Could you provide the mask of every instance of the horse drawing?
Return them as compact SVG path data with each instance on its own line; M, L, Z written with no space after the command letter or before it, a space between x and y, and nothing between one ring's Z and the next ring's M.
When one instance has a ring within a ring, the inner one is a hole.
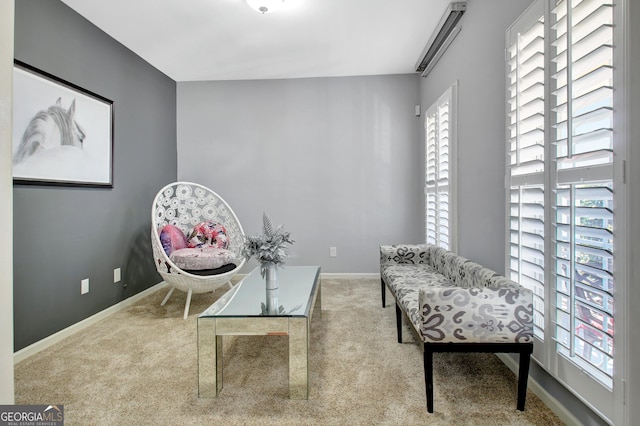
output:
M44 150L61 146L74 146L82 149L83 144L86 134L80 126L74 119L75 113L75 98L72 102L67 111L62 106L61 98L58 98L55 105L50 106L48 109L37 112L28 124L23 135L20 143L13 157L13 163L17 164Z

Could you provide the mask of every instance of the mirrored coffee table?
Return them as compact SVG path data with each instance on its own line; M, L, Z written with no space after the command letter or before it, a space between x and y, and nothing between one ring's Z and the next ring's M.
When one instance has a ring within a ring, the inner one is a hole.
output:
M203 398L216 398L223 387L223 336L259 335L288 336L289 352L289 390L291 399L309 399L309 369L308 364L310 324L313 315L320 317L321 303L320 266L287 266L279 269L279 287L277 291L267 290L259 268L255 269L200 315L197 320L198 350L198 397Z

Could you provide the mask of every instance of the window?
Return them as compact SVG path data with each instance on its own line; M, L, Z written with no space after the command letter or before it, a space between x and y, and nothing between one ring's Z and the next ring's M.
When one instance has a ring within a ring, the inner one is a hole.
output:
M542 3L533 8L512 28L507 41L507 160L509 213L509 258L506 267L511 279L534 291L534 335L544 341L544 322L545 292L544 288L545 256L544 240L545 236L545 142L544 125L545 91L544 22Z
M615 270L618 259L614 256L616 211L623 202L623 191L617 191L614 182L614 22L613 0L538 0L506 32L507 118L507 139L506 143L508 232L506 268L511 277L534 291L534 333L536 340L534 359L607 420L613 420L614 356L624 342L615 339L614 329L616 306L614 295L617 285Z
M609 0L558 1L551 11L552 31L551 83L554 95L551 106L551 139L554 146L553 159L557 171L555 178L555 262L556 322L557 351L609 389L613 387L614 288L613 267L613 231L614 219L613 196L613 4Z
M436 245L452 251L456 249L454 230L455 218L455 189L453 179L455 175L455 111L454 107L456 92L456 84L454 84L428 109L425 115L425 241L430 244Z

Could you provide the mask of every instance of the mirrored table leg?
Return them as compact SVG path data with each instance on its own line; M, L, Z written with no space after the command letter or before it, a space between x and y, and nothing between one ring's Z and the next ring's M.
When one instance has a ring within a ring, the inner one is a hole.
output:
M222 351L222 336L216 336L216 320L209 318L198 318L197 332L198 346L198 396L202 398L212 398L216 397L222 388L223 383L222 378L222 368L223 364Z
M289 323L289 377L290 399L308 399L309 393L308 368L309 336L308 318L290 318Z

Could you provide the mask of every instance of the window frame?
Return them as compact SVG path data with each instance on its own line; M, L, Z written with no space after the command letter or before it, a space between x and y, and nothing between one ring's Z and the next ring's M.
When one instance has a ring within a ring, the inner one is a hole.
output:
M625 373L628 369L627 353L629 336L626 321L628 308L625 303L628 290L628 240L624 230L627 223L626 213L628 192L626 185L625 168L628 145L628 130L624 127L628 103L625 90L626 55L625 22L624 17L625 1L611 0L613 13L613 123L612 142L613 160L610 166L586 168L575 170L558 170L553 145L551 103L551 94L555 88L551 84L551 42L552 10L562 1L546 0L536 0L506 32L505 43L508 50L515 33L526 26L526 20L536 19L537 13L545 19L545 70L544 74L545 94L545 161L544 172L545 214L544 243L545 251L544 292L545 296L544 319L545 331L544 340L535 338L534 360L544 369L605 420L614 423L623 423L625 418ZM599 381L590 377L589 373L557 352L556 309L560 292L556 289L556 226L555 222L556 188L573 179L578 182L583 178L594 181L604 177L613 184L614 234L613 246L614 264L613 270L615 307L614 313L615 323L612 388L608 389ZM506 77L505 106L506 145L505 206L506 216L505 245L505 270L510 271L510 194L511 190L509 140L509 76L508 51L505 51L505 73Z
M425 234L425 242L437 245L452 251L457 252L457 121L457 80L425 111L424 117L425 171L424 178ZM439 198L441 193L447 193L447 208L443 209L443 204ZM442 174L439 165L444 162L448 163L446 177ZM435 147L431 149L430 131L435 131ZM446 139L447 152L445 161L444 155L441 151L441 146L445 144L444 139ZM445 136L439 125L443 120L447 122ZM430 208L430 196L435 196L435 209ZM430 225L435 227L434 236L430 237ZM446 227L446 243L442 239L444 234L441 227ZM447 105L446 118L442 116L442 109ZM435 123L435 129L430 129L430 119ZM431 173L435 174L431 180L430 176ZM434 167L429 165L433 161ZM431 157L432 152L436 157ZM433 210L436 214L430 214ZM447 213L445 218L443 211Z

